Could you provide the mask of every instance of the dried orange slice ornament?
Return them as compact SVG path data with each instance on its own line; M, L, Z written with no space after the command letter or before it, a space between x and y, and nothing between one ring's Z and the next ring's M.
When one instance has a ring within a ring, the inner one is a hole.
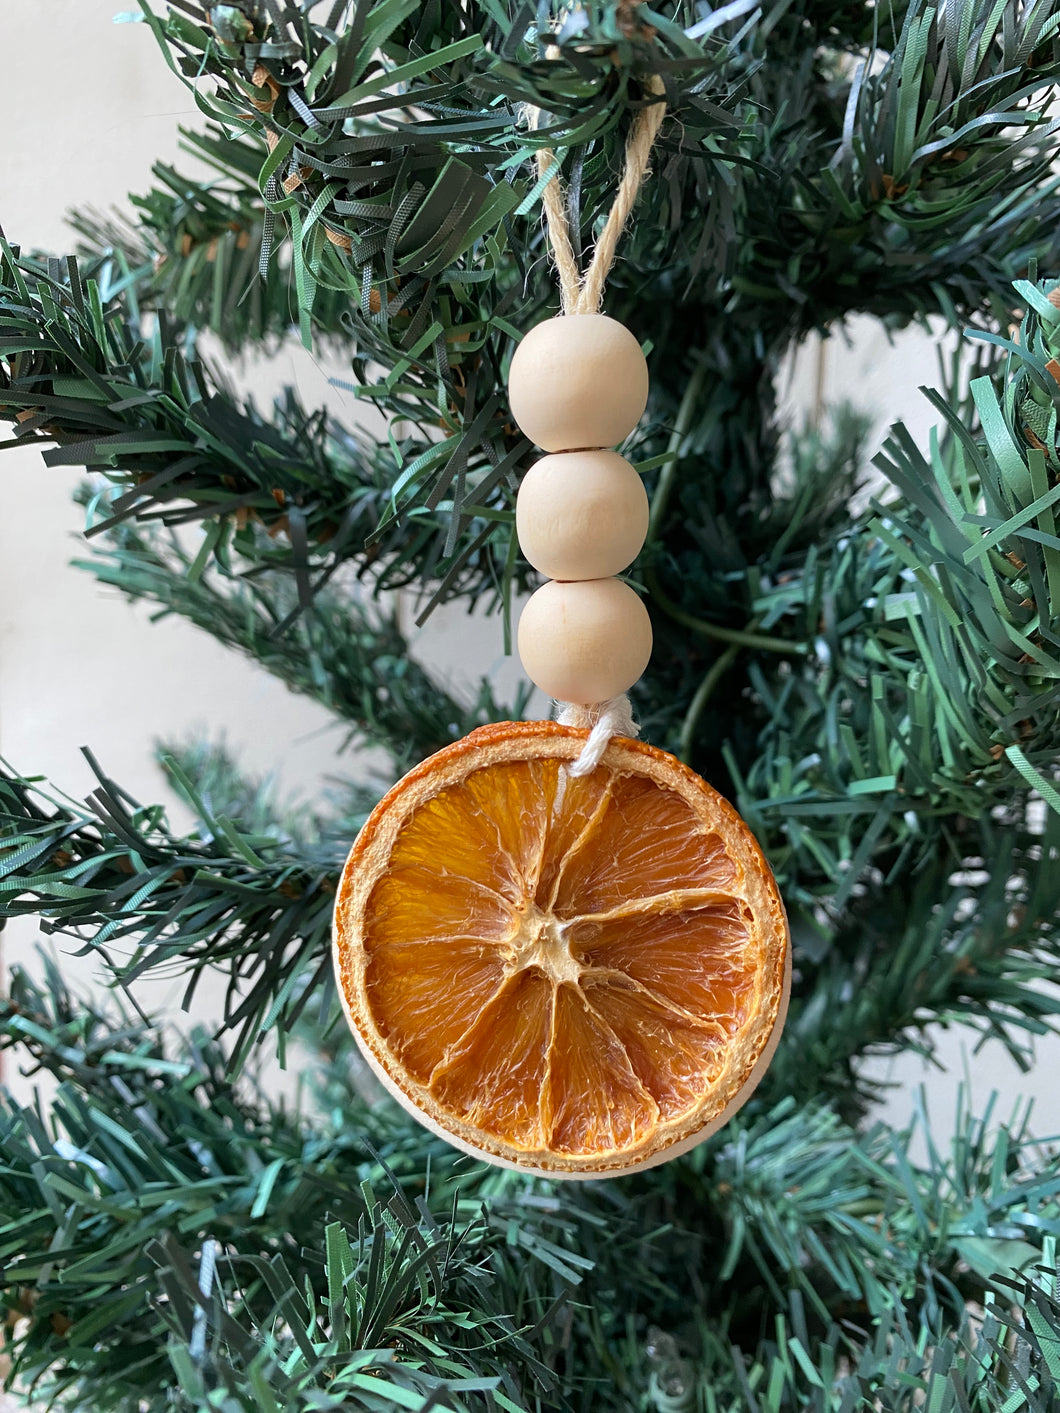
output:
M718 1129L752 1093L776 1047L790 990L790 947L785 914L771 871L747 825L713 789L675 758L642 742L612 737L597 768L580 777L569 772L588 739L586 730L539 721L485 726L421 763L384 796L357 839L342 875L335 911L334 958L342 1002L360 1049L382 1083L419 1121L460 1149L498 1165L571 1178L601 1178L645 1169L686 1151Z
M538 323L515 349L507 379L511 417L528 439L549 454L524 477L516 504L516 526L523 555L549 580L527 600L518 627L519 656L529 679L559 705L564 722L501 723L479 729L414 768L379 802L350 853L336 900L333 959L346 1015L368 1064L402 1105L459 1149L503 1166L570 1178L604 1177L651 1167L693 1147L733 1115L758 1083L777 1044L790 990L790 944L784 910L768 865L746 824L712 788L673 757L638 741L627 692L647 667L652 647L651 617L632 586L616 578L643 546L651 515L636 468L612 449L634 430L649 397L647 361L632 331L600 312L605 282L666 105L641 106L630 128L622 183L584 276L577 268L551 151L537 151L548 228L560 276L562 315ZM661 99L662 81L652 75L645 88Z

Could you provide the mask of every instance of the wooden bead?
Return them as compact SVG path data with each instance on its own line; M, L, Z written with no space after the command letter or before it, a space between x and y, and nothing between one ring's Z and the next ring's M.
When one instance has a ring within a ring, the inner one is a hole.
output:
M603 314L558 316L538 324L523 339L514 353L509 374L509 399L513 417L524 434L537 445L550 452L615 446L633 430L645 410L648 392L648 367L636 339L626 327Z
M648 612L636 593L623 581L613 578L574 582L550 581L537 590L525 605L518 626L518 649L527 676L544 692L555 699L585 705L602 702L628 690L644 672L651 654L652 632Z
M602 579L617 574L633 562L644 543L649 523L649 504L642 480L629 462L614 451L602 450L568 452L544 457L528 470L519 488L516 507L516 522L519 544L526 559L545 576L560 580Z

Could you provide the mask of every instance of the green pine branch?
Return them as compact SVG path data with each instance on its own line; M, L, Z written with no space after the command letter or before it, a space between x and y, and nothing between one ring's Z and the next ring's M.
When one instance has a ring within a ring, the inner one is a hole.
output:
M519 1275L505 1233L518 1208L501 1198L485 1209L467 1178L459 1192L456 1154L433 1142L436 1175L426 1199L418 1175L424 1146L421 1131L396 1109L370 1110L361 1100L327 1133L310 1134L301 1115L229 1081L230 1059L200 1035L175 1059L166 1056L153 1029L74 998L53 963L41 988L16 969L9 998L0 1003L0 1045L22 1048L60 1080L47 1128L35 1108L0 1099L0 1306L7 1306L14 1380L39 1396L122 1410L156 1404L174 1381L195 1408L197 1389L234 1379L233 1393L270 1409L336 1406L301 1399L301 1390L343 1388L344 1408L416 1407L432 1391L470 1380L468 1409L529 1406L491 1401L489 1389L547 1389L554 1381L541 1357L552 1300L553 1270L514 1307L510 1295ZM314 1328L298 1333L307 1286L326 1270L332 1345ZM219 1254L218 1287L203 1297L201 1252L212 1243ZM541 1208L533 1219L543 1249L564 1224ZM319 1356L294 1369L287 1355L317 1343ZM233 1275L240 1287L227 1304L218 1304L218 1290ZM520 1261L534 1260L534 1234L519 1244ZM415 1404L401 1404L402 1391L416 1391ZM240 1321L254 1330L240 1338Z
M384 315L401 281L407 286L400 301L422 333L431 321L419 315L457 274L475 279L485 246L511 240L510 216L524 214L538 194L529 175L529 160L541 145L565 150L593 141L612 149L620 125L645 97L637 76L662 71L696 139L725 132L734 125L727 107L741 71L717 40L722 33L736 35L740 21L700 25L698 38L686 33L693 7L684 4L676 21L626 5L588 5L575 20L553 25L546 15L459 3L421 13L413 4L395 3L368 11L349 0L321 18L246 7L172 6L164 18L141 6L172 67L190 82L201 110L230 131L250 131L267 137L270 151L257 176L272 222L288 229L305 337L318 286L365 291L362 312L370 323L367 290L377 281L388 290L378 312ZM609 203L609 174L594 163L580 188L587 216ZM527 103L548 111L550 121L539 132L530 129L522 114ZM687 114L678 95L688 92Z
M468 134L452 113L489 83L554 85L530 94L571 120L547 138L570 152L579 243L606 204L638 67L652 57L667 78L673 122L660 139L665 179L649 184L611 287L611 309L669 356L654 371L656 395L633 455L657 467L691 362L728 384L735 426L698 469L690 458L682 470L694 487L714 479L715 464L747 463L726 494L750 526L769 505L776 449L763 373L797 334L859 308L906 318L940 308L952 319L1004 305L1006 283L1033 257L1056 261L1060 202L1049 167L1056 0L1041 0L1009 18L982 0L958 27L913 4L882 72L860 80L813 54L792 68L766 63L770 43L795 45L786 27L728 20L739 32L653 15L654 36L607 4L559 36L560 59L505 49L514 32L470 27L468 13L454 8L452 45L421 60L450 98L444 120L409 117L418 75L358 118L312 107L337 81L373 90L409 67L421 22L394 8L380 53L361 24L324 26L226 6L215 22L195 5L149 22L195 69L218 80L195 89L216 125L193 142L223 174L225 197L179 181L141 199L142 229L132 247L113 257L109 285L128 295L121 319L136 319L135 300L170 301L181 316L205 322L235 347L255 328L279 327L294 307L309 319L318 288L330 291L323 329L347 319L358 389L412 433L389 448L360 446L298 412L280 415L281 429L193 384L205 376L157 345L146 374L127 377L130 348L111 348L99 319L80 317L81 281L35 290L42 271L4 268L5 300L21 359L8 412L31 413L19 437L83 442L76 454L141 486L127 512L190 498L189 515L222 514L211 530L241 551L240 522L254 516L286 538L270 561L294 567L303 600L332 563L372 545L373 560L396 556L395 580L425 574L441 596L499 591L505 603L521 568L510 539L513 472L529 450L510 425L501 387L512 340L554 297L531 206L482 216L470 174L467 202L453 188L473 148L493 165L503 149L509 174L524 169L539 138L513 126L514 89ZM267 241L269 182L291 187L271 205L302 232L290 245L293 296L283 275L244 306L246 251ZM79 366L29 362L55 330L98 373L126 373L104 389ZM358 143L405 142L413 132L416 161L348 167ZM681 520L677 505L655 528L670 540L730 529ZM328 201L352 207L339 226L329 226ZM686 348L689 330L710 331L706 347ZM126 406L162 380L166 395ZM339 146L334 173L319 166L332 143ZM338 478L347 494L339 506L324 488ZM600 121L584 124L584 105L598 105ZM299 265L306 242L322 250Z
M189 783L191 799L201 800L211 818L238 819L241 829L251 835L271 835L289 840L299 849L310 853L327 841L336 840L340 847L354 837L378 799L378 791L369 780L345 780L336 776L326 782L319 796L307 801L298 792L281 796L275 775L249 776L223 738L215 740L192 739L160 742L156 746L156 757L160 762L173 761L181 777Z
M148 970L187 973L186 1004L217 967L226 971L222 1027L237 1033L233 1064L241 1066L261 1034L275 1026L280 1041L329 974L331 910L343 849L338 841L324 841L314 850L298 850L291 840L273 831L253 835L225 816L215 816L182 776L176 761L167 762L170 782L187 799L202 823L189 836L170 832L161 806L144 808L102 773L89 756L100 784L85 806L47 796L33 783L5 769L0 779L0 917L38 916L43 931L72 936L100 955L123 988Z
M500 455L489 447L468 460L462 435L439 439L436 427L413 426L407 436L380 442L350 434L324 412L307 413L290 389L276 402L270 421L247 399L238 399L196 355L192 326L172 326L163 310L150 322L141 316L140 293L152 294L150 267L130 268L121 252L101 256L82 271L73 258L61 262L23 258L0 240L0 418L13 422L17 434L3 446L40 445L49 466L82 465L101 472L122 491L108 513L91 519L89 535L130 519L161 519L169 525L203 521L208 535L203 559L238 555L251 566L292 574L303 607L341 565L353 560L381 589L434 579L435 597L507 593L517 566L507 544L512 538L511 471L525 444L520 437ZM468 503L459 514L444 497L399 521L394 509L404 503L396 470L404 464L406 483L434 467L443 491L455 476ZM422 413L416 406L407 409L412 424Z
M512 276L532 264L539 239L523 221L539 194L528 165L536 147L546 143L576 169L575 239L579 244L611 201L618 139L647 72L663 76L670 116L659 142L666 180L649 185L623 257L638 278L665 270L670 287L689 293L685 272L695 280L696 299L732 314L753 307L777 326L818 327L855 309L908 316L935 310L963 317L1002 297L1029 258L1057 259L1051 220L1060 200L1051 170L1053 87L1060 65L1056 0L1004 10L986 0L944 15L920 0L868 12L860 6L793 4L757 16L750 5L705 20L689 2L646 11L615 1L585 6L563 22L491 5L483 15L460 3L427 18L396 4L366 17L345 5L321 22L245 4L218 17L192 3L146 17L174 67L192 81L199 107L226 132L253 134L261 155L256 180L277 230L290 233L296 299L308 340L318 291L346 290L357 341L388 369L407 359L433 380L445 378L455 329L474 339L484 312L461 286L470 280L489 305L489 285L520 298ZM549 115L542 135L529 131L519 115L527 102ZM412 325L399 341L389 335L394 298ZM887 56L880 72L865 72L865 46Z
M776 1363L794 1335L802 1352L765 1407L802 1407L805 1377L831 1408L845 1407L853 1377L898 1391L897 1369L928 1376L914 1329L949 1343L973 1303L1021 1299L1034 1308L1033 1377L1049 1387L1050 1287L1023 1274L1052 1261L1060 1215L1056 1161L1028 1138L1025 1116L1000 1129L962 1109L950 1152L939 1152L927 1131L928 1165L910 1162L911 1131L896 1135L880 1125L858 1136L821 1105L754 1106L710 1144L646 1177L563 1189L467 1162L388 1102L370 1108L352 1091L331 1116L292 1110L230 1081L228 1057L202 1037L170 1056L151 1027L73 997L53 964L40 987L16 969L10 999L0 1004L0 1038L60 1080L47 1124L35 1107L0 1103L0 1288L13 1316L14 1375L70 1402L132 1410L176 1383L188 1408L203 1409L213 1387L253 1409L324 1407L338 1389L353 1407L409 1406L395 1389L425 1397L439 1380L483 1379L445 1391L471 1409L660 1407L661 1378L713 1379L719 1409L744 1407L747 1368ZM983 1398L1004 1389L1011 1365L993 1354L982 1365ZM847 1373L835 1364L835 1319L843 1317Z
M136 276L139 308L162 310L174 322L216 334L230 355L238 355L252 345L273 345L298 325L298 309L293 297L289 247L283 246L275 255L267 281L259 277L266 210L255 179L267 148L257 135L238 139L211 125L203 134L181 128L181 147L193 157L215 169L211 175L192 175L161 162L151 168L156 185L141 195L130 195L131 213L105 215L92 210L74 211L69 220L81 239L76 255L89 267L104 253L120 256ZM348 292L318 288L314 305L314 334L319 343L346 341L350 333L344 322L350 303Z
M350 736L389 752L396 774L485 722L523 715L525 694L511 704L498 703L487 678L481 678L475 698L466 703L442 687L412 657L394 608L367 603L353 593L322 589L304 609L293 590L269 576L238 575L203 569L203 549L194 558L178 536L147 525L141 532L130 525L120 525L96 546L94 557L74 563L130 598L156 607L159 618L174 613L209 632L220 642L247 654L295 691L310 696L351 726Z
M1057 1348L1060 1326L1054 1242L1047 1263L1005 1286L1005 1299L988 1296L984 1312L973 1311L954 1329L939 1329L934 1311L928 1310L912 1321L900 1310L891 1310L874 1322L871 1332L832 1326L819 1346L816 1364L806 1351L814 1347L803 1302L793 1294L788 1312L777 1317L776 1331L750 1359L703 1321L701 1356L692 1360L667 1331L655 1330L648 1344L652 1366L651 1407L661 1413L704 1407L737 1413L851 1413L870 1406L906 1413L928 1407L941 1413L994 1413L1017 1406L1024 1413L1054 1413L1060 1393ZM719 1385L735 1367L736 1380L718 1396Z
M1030 1070L1036 1040L1060 1029L1060 1002L1050 987L1060 959L1060 934L1055 901L1060 895L1060 821L1052 817L1042 832L1021 826L1012 818L1004 825L987 821L965 832L952 856L863 883L839 919L796 909L793 924L801 980L780 1050L766 1083L806 1100L823 1092L851 1120L865 1113L880 1094L858 1072L861 1057L911 1048L930 1058L938 1045L938 1025L960 1024L1003 1044L1021 1070ZM1005 858L1005 868L988 873L983 860Z
M832 132L827 160L812 165L778 164L790 183L791 199L782 203L783 219L766 238L770 264L796 289L817 296L812 313L823 323L854 310L911 317L934 309L953 324L988 306L1003 318L1007 287L1036 255L1049 268L1060 258L1056 234L1040 225L1045 212L1055 213L1060 195L1051 164L1059 124L1054 84L1060 69L1060 7L1050 1L1001 7L978 1L943 7L918 2L878 16L872 43L886 51L886 61L874 71L864 54L839 66L849 83L835 95L843 100L840 131ZM757 277L759 298L773 281L763 268ZM783 262L793 249L799 253L789 266Z
M1048 299L1051 283L1017 286L1031 306L998 385L986 375L972 380L972 396L982 430L977 434L939 395L928 394L946 422L926 458L899 424L875 463L892 479L897 495L877 501L860 525L836 531L830 544L810 549L801 564L776 563L748 607L757 624L779 637L812 642L814 650L781 675L752 664L749 679L768 723L746 758L727 752L742 807L770 846L773 862L798 891L818 873L821 895L840 908L875 862L892 881L933 853L943 836L954 836L954 815L970 823L1003 808L1017 818L1031 790L1060 813L1055 767L1060 748L1060 541L1055 522L1055 426L1060 390L1045 366L1060 320ZM951 857L959 865L966 847L955 841Z

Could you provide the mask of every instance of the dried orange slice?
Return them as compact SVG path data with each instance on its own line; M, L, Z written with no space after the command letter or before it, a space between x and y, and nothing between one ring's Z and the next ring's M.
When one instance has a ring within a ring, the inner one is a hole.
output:
M613 739L598 767L583 778L569 773L588 733L547 721L485 726L428 759L403 778L375 808L350 853L337 895L334 930L336 975L349 1023L364 1055L387 1089L424 1124L467 1152L496 1163L567 1177L602 1177L649 1167L691 1147L717 1129L748 1098L776 1047L790 989L790 949L785 913L769 867L745 823L713 789L674 758L640 741Z

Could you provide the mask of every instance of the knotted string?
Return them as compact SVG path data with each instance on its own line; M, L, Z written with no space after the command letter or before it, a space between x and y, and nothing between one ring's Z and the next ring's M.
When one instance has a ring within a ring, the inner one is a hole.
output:
M584 275L579 269L569 231L566 199L557 171L543 188L542 199L548 236L560 284L562 314L595 314L601 309L605 283L616 257L617 247L641 187L650 172L649 163L654 142L665 113L664 87L658 75L652 75L645 86L658 99L638 111L627 139L623 170L616 195ZM558 702L557 720L562 724L590 729L589 739L569 771L576 776L587 775L599 764L611 738L617 735L636 737L639 733L628 695L624 694L604 702L588 705ZM557 164L552 149L540 148L535 157L540 179ZM527 123L532 130L540 126L541 109L527 105Z
M577 776L587 775L599 764L612 737L618 735L629 737L638 737L640 728L634 719L629 695L622 694L602 703L586 706L570 703L558 703L557 719L560 724L590 729L588 740L570 770L570 774Z

